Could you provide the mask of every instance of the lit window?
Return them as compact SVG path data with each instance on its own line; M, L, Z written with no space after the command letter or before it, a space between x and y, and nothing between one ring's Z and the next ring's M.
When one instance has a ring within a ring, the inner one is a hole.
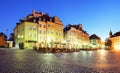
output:
M29 30L32 30L32 27L29 27Z
M34 37L36 37L36 34L34 34Z
M50 33L50 30L48 30L48 33Z
M41 18L38 19L41 21Z
M36 30L36 27L34 26L33 30Z
M51 34L53 34L53 31L51 31Z
M42 24L39 24L40 27L42 27Z
M42 32L42 30L39 30L40 35Z
M52 18L51 17L50 22L52 22Z
M36 21L36 19L33 19L34 24Z
M45 19L42 20L45 21Z

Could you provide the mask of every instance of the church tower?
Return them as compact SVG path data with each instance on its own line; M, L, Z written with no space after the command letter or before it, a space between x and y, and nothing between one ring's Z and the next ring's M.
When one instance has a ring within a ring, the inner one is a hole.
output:
M110 30L109 34L109 38L113 37L112 36L112 31Z

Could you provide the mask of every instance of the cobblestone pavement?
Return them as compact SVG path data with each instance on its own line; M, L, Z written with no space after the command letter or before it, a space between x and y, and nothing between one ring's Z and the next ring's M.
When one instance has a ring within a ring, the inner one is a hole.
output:
M95 51L83 51L71 53L41 53L31 50L27 50L5 49L0 49L0 73L120 73L120 51L107 51L103 50Z

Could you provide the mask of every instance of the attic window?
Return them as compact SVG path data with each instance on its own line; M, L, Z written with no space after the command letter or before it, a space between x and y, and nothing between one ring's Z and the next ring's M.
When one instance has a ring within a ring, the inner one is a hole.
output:
M45 21L45 19L42 20Z
M41 21L41 18L38 19Z
M33 20L34 24L36 21L34 18Z
M52 18L50 18L50 22L52 22Z

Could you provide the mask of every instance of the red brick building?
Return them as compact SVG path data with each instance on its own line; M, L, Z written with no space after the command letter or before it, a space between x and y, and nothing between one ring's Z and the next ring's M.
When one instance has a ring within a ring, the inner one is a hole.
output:
M7 43L6 41L6 37L4 33L1 32L0 35L0 47L6 47Z

